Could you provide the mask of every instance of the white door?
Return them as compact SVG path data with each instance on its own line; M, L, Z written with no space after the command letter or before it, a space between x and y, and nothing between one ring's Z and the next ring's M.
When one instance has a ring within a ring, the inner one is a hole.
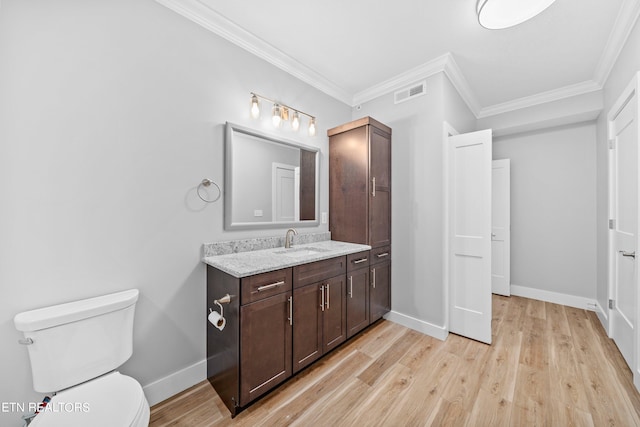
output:
M276 163L273 163L273 179L272 177L273 186L272 195L273 217L275 221L284 222L291 222L295 220L295 166Z
M491 257L492 267L492 292L499 295L510 296L510 159L493 160L492 171L492 228L491 241L492 253Z
M491 343L491 219L492 134L490 129L476 132L448 137L447 169L448 175L446 182L447 192L447 217L448 251L445 276L449 282L449 330L454 333L487 343Z
M638 119L636 87L632 84L623 94L612 110L609 116L609 138L610 190L609 194L610 224L610 290L610 312L609 334L616 344L636 377L637 377L637 366L635 353L638 300L638 278L635 254L637 249L638 215Z

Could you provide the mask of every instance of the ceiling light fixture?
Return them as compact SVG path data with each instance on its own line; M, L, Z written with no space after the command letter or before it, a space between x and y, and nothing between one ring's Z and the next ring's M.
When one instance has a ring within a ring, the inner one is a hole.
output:
M309 117L309 124L308 131L310 136L315 136L316 130L316 118L304 112L258 94L251 92L251 107L250 112L252 118L257 119L260 114L259 100L261 99L269 102L273 104L272 113L272 122L275 128L281 127L283 122L288 122L291 111L291 126L294 131L298 131L300 124L300 114Z
M502 29L512 27L528 20L539 14L553 4L555 0L478 0L476 8L479 24L488 29Z

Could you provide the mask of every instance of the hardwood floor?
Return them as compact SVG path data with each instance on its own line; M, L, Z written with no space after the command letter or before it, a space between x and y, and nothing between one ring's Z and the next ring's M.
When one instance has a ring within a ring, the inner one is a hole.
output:
M387 321L380 322L297 375L232 419L229 413L207 380L153 407L151 411L150 427L171 426L362 426L640 426L640 396L633 386L632 375L615 345L607 336L593 312L523 298L493 296L493 342L490 346L452 334L443 342Z

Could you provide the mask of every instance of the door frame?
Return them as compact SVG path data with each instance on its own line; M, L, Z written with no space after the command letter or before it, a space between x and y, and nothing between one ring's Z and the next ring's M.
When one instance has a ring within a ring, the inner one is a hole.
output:
M607 117L607 144L611 144L615 137L614 133L613 122L618 115L629 102L636 102L636 123L638 127L638 160L637 164L639 168L638 179L638 191L640 192L640 99L638 92L640 85L640 72L637 72L609 110ZM640 390L640 327L637 327L640 323L640 275L636 275L636 314L633 341L634 354L633 356L634 366L629 366L633 374L633 379L636 389ZM615 274L614 269L615 257L614 252L614 231L608 227L608 275L607 292L608 300L613 299ZM615 208L611 197L616 187L614 183L615 179L614 173L615 161L612 150L607 147L608 155L608 220L615 219ZM607 300L605 305L607 324L607 335L612 338L612 318ZM640 248L640 209L638 209L636 241L636 248ZM638 208L640 208L640 193L638 199Z
M442 246L443 250L442 255L443 286L444 306L444 327L445 339L448 336L450 323L449 316L450 312L449 307L450 300L449 296L450 278L448 261L449 247L449 208L449 170L448 137L460 134L452 125L445 121L443 123L443 155L442 159L443 169L443 207L442 211L443 223Z

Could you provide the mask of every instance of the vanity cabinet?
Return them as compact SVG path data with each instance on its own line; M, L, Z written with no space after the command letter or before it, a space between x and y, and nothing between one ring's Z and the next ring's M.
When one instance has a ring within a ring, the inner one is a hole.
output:
M293 316L293 373L297 372L310 364L346 340L347 336L346 331L345 256L294 267ZM317 280L311 284L307 282Z
M348 336L353 335L367 325L376 321L391 309L391 264L390 260L391 236L391 128L369 117L366 117L328 130L329 142L329 228L334 240L371 245L370 267L366 271L356 270L348 273L347 320Z
M362 330L370 324L369 267L369 251L365 251L350 255L347 258L347 309L346 317L347 329L347 337L351 337Z
M374 248L391 245L391 128L369 117L366 117L328 130L329 142L329 228L332 234L332 239L348 242L367 244Z

